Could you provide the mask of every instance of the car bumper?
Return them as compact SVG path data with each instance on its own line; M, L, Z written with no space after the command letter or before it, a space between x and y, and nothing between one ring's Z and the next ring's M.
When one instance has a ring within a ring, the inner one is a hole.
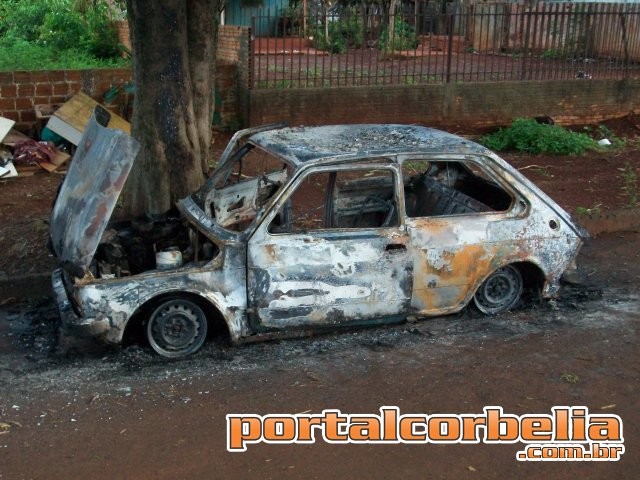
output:
M52 282L55 300L57 304L62 323L63 334L81 337L97 337L104 336L110 327L108 319L99 319L85 318L77 314L69 298L64 282L62 269L58 269L53 272L52 277Z

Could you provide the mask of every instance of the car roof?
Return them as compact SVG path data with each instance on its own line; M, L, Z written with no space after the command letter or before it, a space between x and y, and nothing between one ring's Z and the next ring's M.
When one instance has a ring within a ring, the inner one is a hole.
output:
M435 129L413 125L387 124L357 124L353 125L336 125L286 128L270 130L258 133L250 137L250 142L297 165L338 157L343 160L368 156L407 153L450 153L455 154L488 153L485 148L465 138Z

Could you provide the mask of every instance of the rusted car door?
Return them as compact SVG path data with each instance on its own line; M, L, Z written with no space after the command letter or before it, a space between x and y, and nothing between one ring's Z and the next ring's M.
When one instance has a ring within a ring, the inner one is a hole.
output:
M403 168L407 228L410 238L409 248L414 258L414 273L412 307L417 313L434 314L459 310L469 299L476 285L503 263L505 252L518 252L516 233L523 223L518 217L523 204L515 201L516 192L506 189L476 164L470 161L449 159L433 161L429 158L421 159L404 159Z
M376 176L381 170L340 171L336 172L321 169L297 179L262 223L248 242L248 284L249 316L260 329L290 329L388 321L406 315L410 306L412 261L407 248L408 237L398 215L398 175L388 168L381 176ZM311 213L326 209L317 222L309 217L301 228L289 227L275 227L287 209L296 213L300 199L306 204L314 194L314 189L325 193L308 208ZM374 183L380 178L386 181L384 189Z

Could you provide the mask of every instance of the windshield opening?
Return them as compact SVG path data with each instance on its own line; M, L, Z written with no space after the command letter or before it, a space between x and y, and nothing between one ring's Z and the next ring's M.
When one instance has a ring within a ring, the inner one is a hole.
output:
M292 167L279 157L250 143L246 143L242 146L223 164L218 167L207 184L211 186L205 193L203 208L206 214L216 221L218 225L228 230L239 232L245 230L253 221L261 210L275 195L290 177Z

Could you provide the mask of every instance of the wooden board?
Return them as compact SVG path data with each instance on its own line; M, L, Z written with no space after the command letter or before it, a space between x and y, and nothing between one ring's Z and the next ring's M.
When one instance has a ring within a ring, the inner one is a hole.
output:
M5 137L2 143L5 145L12 147L21 142L31 140L28 136L16 130L11 130Z
M95 107L98 103L86 94L79 92L54 112L47 125L49 129L66 139L75 145L77 145ZM130 124L125 120L113 112L107 109L112 116L107 127L121 130L129 134L131 130Z
M36 173L42 171L41 167L37 165L19 165L15 167L19 176L32 176Z
M13 127L15 123L15 121L2 117L0 117L0 142L2 142Z
M39 162L38 165L42 168L46 170L51 173L56 170L61 166L65 164L71 157L68 153L61 151L56 149L56 153L55 157L51 159L51 162Z

